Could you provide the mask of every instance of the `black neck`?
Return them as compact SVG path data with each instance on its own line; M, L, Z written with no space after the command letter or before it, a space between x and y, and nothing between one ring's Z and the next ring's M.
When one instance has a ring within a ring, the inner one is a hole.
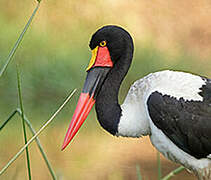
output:
M121 84L124 78L127 73L131 63L133 54L133 43L132 45L128 45L128 46L122 55L114 65L115 66L111 69L96 98L96 102L95 109L96 107L97 117L99 122L102 127L109 132L114 135L118 132L118 124L120 120L121 114L121 108L118 102L118 98L119 90Z

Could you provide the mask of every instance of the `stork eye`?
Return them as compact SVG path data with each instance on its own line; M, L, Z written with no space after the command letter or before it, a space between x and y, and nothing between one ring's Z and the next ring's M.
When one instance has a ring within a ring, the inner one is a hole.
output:
M102 47L106 46L107 42L105 41L101 41L100 44L101 48Z

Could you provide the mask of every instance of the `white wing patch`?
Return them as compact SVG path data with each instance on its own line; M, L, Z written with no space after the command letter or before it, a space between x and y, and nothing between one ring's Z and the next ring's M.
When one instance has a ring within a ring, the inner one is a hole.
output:
M121 105L122 111L122 115L118 127L118 131L117 136L138 137L145 135L150 135L150 129L148 113L147 108L145 107L147 99L152 92L157 91L165 95L165 94L178 98L176 99L183 98L186 100L195 100L202 101L202 97L198 94L203 84L205 84L201 77L193 75L188 73L172 71L166 70L167 71L162 71L150 74L139 80L138 80L132 85L122 106Z
M147 99L150 94L155 91L157 91L163 94L164 95L169 95L178 99L183 98L186 100L189 100L202 101L203 98L198 94L202 85L206 84L204 80L199 76L193 75L189 73L173 71L165 70L167 71L163 71L150 74L142 79L135 82L139 86L140 83L147 83L149 88L148 87L148 91L146 99Z

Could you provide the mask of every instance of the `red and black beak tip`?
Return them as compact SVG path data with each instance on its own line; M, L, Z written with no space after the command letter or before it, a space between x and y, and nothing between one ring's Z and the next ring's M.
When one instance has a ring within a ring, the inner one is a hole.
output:
M87 75L85 83L81 94L76 107L75 111L68 129L62 146L62 150L64 150L66 147L71 141L78 131L81 126L84 122L92 108L95 103L95 98L98 93L99 90L103 83L106 76L109 71L109 69L107 66L106 68L102 67L96 67L94 68L89 70Z
M91 109L95 102L94 98L89 96L89 93L81 93L77 106L75 110L75 112L72 118L72 120L69 127L65 137L64 142L62 146L62 150L64 150L66 147L71 141L78 131L81 126L84 122L88 115L91 110Z

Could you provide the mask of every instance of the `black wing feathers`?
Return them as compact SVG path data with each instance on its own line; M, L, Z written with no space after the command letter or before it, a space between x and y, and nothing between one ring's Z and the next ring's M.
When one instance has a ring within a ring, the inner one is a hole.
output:
M202 86L200 95L203 96L203 101L185 101L182 97L178 100L175 98L168 95L163 95L158 92L153 92L150 96L147 102L149 114L153 122L158 128L162 130L167 137L175 144L184 151L197 158L206 158L211 152L211 102L211 83L207 83L207 86Z
M209 103L211 103L211 79L203 78L202 79L207 83L200 88L201 92L199 93L203 98L203 100Z

